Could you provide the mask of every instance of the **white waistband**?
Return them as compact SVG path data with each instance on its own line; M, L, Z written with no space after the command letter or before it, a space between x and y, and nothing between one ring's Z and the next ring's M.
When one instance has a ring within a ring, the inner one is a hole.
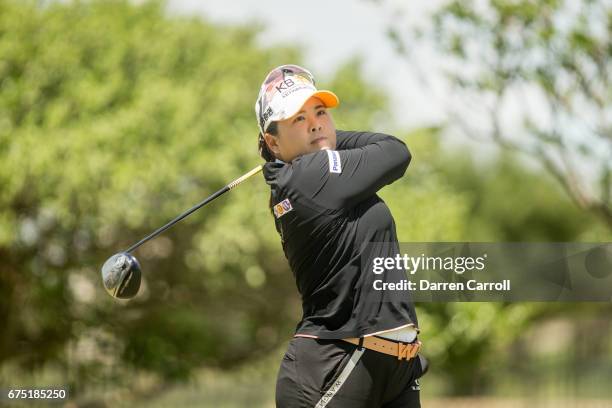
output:
M409 343L415 340L418 334L417 329L413 326L409 326L395 329L381 333L376 334L376 336L382 337L387 339Z

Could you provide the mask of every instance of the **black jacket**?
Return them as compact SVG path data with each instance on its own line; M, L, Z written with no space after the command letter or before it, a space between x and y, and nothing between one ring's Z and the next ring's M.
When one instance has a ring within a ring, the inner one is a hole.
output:
M338 129L336 151L324 150L297 157L291 163L269 162L264 165L264 176L271 189L271 199L276 228L281 237L283 249L295 278L303 302L303 316L296 328L296 334L305 334L327 339L335 339L360 336L394 328L411 323L418 327L416 312L406 292L373 290L374 279L381 279L386 282L397 282L406 277L402 271L388 271L381 275L374 275L371 266L373 257L395 257L399 250L394 220L386 204L375 192L403 176L411 158L410 152L402 141L392 136L378 133L342 131Z

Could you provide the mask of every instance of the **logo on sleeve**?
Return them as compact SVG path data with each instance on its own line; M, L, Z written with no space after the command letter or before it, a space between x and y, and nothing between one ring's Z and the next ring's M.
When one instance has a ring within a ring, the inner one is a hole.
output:
M328 156L329 164L329 169L330 173L340 173L342 172L340 156L338 151L334 150L326 150Z
M273 211L276 218L279 218L288 212L293 210L293 208L289 200L290 199L284 199L284 200L277 204L273 206Z

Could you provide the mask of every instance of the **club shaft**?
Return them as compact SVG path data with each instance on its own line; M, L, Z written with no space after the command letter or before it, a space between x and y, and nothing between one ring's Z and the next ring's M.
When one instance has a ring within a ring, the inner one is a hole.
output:
M259 165L247 173L233 181L204 200L180 215L142 239L127 249L125 252L129 253L148 241L160 234L202 207L235 187L242 182L262 170L263 166Z

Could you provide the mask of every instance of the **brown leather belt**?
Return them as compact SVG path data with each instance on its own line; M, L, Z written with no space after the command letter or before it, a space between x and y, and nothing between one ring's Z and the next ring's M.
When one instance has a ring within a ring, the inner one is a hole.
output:
M362 347L379 352L394 356L401 360L404 358L408 360L416 356L421 347L422 343L418 340L412 343L405 343L388 340L373 336L367 336L369 337L357 338L346 338L341 340L360 346L360 339L363 339Z

